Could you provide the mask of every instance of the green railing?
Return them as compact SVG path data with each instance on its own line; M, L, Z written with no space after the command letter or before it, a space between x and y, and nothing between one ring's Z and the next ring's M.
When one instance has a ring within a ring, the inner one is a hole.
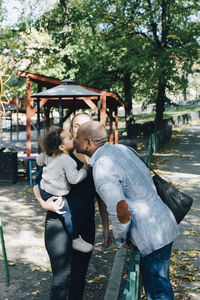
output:
M140 273L140 255L139 250L135 249L133 250L132 259L130 265L129 272L122 298L122 300L139 300L141 297L142 285ZM172 126L167 125L165 128L155 132L149 137L149 141L145 158L144 160L147 165L150 165L152 154L159 150L160 148L170 141L172 132Z
M141 295L142 287L140 272L140 254L138 250L137 249L133 249L132 252L131 257L132 255L131 260L129 270L128 278L127 278L123 294L122 296L122 300L137 300L141 299Z
M1 214L0 217L0 234L1 238L2 250L4 262L5 268L6 278L6 282L8 286L10 282L9 273L8 262L6 252L5 244L4 240L3 231L2 223Z
M152 154L159 150L160 148L170 141L172 132L172 126L169 125L164 128L152 134L151 135L149 138L149 144L148 142L147 152L144 160L147 165L150 165Z

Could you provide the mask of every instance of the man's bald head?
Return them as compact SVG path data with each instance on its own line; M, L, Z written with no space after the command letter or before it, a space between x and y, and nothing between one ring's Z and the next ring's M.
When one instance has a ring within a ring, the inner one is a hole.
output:
M83 124L79 127L78 132L82 134L83 135L85 139L91 140L97 147L99 147L105 144L108 140L108 136L105 128L103 124L97 121L90 121Z

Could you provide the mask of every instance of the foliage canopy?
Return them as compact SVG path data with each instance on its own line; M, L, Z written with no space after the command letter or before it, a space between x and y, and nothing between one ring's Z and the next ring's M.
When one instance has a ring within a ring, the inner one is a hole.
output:
M82 83L100 88L116 90L125 100L126 106L126 118L130 118L132 106L132 99L143 100L145 105L156 103L156 115L155 119L157 127L162 126L164 108L166 103L170 101L168 95L186 88L188 75L192 70L193 64L198 62L199 36L199 1L173 0L73 0L58 0L50 7L48 2L29 0L25 1L33 6L28 8L30 12L25 20L21 17L14 27L6 26L1 29L0 48L7 60L8 64L12 63L15 68L23 68L32 72L40 73L49 76L54 76L61 79L68 77ZM34 7L42 4L47 3L40 16L34 16ZM4 13L1 8L0 22L2 22Z

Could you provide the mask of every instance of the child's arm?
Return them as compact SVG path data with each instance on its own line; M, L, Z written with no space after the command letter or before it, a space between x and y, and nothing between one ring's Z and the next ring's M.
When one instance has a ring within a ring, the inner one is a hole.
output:
M67 179L70 184L77 184L82 181L87 177L87 172L89 171L90 167L86 164L84 164L82 168L79 170L77 170L77 165L75 161L71 158L70 162L70 164L68 160L68 164L67 162L65 169Z
M38 157L36 158L36 162L38 166L44 166L45 164L45 154L44 153L40 153Z

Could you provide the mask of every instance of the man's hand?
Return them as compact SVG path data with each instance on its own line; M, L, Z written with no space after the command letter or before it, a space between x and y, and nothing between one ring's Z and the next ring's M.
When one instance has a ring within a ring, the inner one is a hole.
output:
M130 249L134 246L133 245L131 242L132 241L126 240L125 241L123 245L121 245L125 248Z

